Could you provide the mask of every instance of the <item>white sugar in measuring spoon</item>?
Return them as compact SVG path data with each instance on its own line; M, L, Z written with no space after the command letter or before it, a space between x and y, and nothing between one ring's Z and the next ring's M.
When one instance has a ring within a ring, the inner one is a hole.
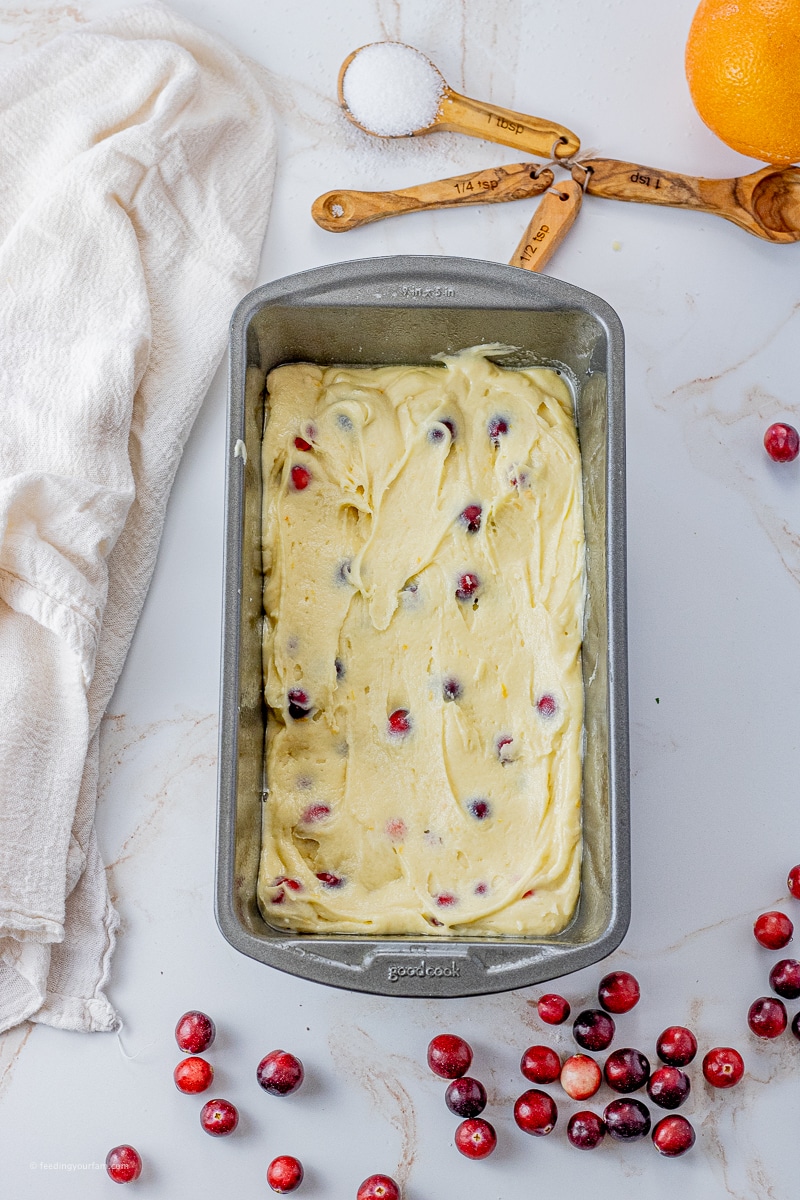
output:
M437 67L421 52L402 42L385 41L366 44L349 55L340 68L338 83L339 100L348 118L365 132L382 137L418 136L438 130L457 132L513 147L541 157L568 158L580 149L579 138L564 126L468 98L450 89Z

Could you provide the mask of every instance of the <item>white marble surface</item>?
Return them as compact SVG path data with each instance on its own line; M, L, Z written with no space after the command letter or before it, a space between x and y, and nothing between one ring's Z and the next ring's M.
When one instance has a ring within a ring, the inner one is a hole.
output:
M221 367L192 436L172 496L158 568L128 662L104 725L100 834L123 923L110 993L125 1023L121 1039L25 1027L0 1037L0 1170L4 1196L82 1198L112 1189L100 1167L110 1145L130 1140L147 1161L135 1196L266 1196L265 1166L276 1153L296 1153L307 1165L307 1200L348 1200L364 1176L379 1169L399 1177L407 1200L518 1200L526 1196L665 1197L791 1200L797 1195L796 1132L800 1046L790 1035L764 1046L747 1034L745 1014L778 956L757 948L751 922L764 907L800 908L784 898L786 869L800 859L797 799L800 541L800 465L775 467L760 448L769 421L800 416L796 367L800 306L800 246L774 248L713 217L587 199L579 222L549 267L552 273L603 295L618 310L627 332L630 658L632 739L633 915L629 935L609 963L635 970L644 988L640 1008L620 1019L618 1044L636 1044L652 1055L655 1036L667 1023L689 1022L705 1047L733 1043L745 1054L748 1079L730 1094L710 1092L695 1063L688 1113L698 1128L698 1145L683 1160L665 1161L646 1143L580 1154L566 1142L567 1099L552 1137L529 1139L512 1124L511 1103L524 1088L517 1064L524 1046L543 1039L567 1050L568 1031L544 1037L533 1004L538 991L442 1003L365 997L292 980L235 953L216 930L212 909L226 375ZM337 185L380 189L515 160L514 151L446 135L380 146L346 125L334 102L336 71L350 49L380 37L399 37L427 51L453 86L472 95L555 117L604 154L712 176L755 169L714 139L692 111L681 56L695 0L652 6L633 0L461 0L355 0L335 6L320 0L176 0L175 7L256 57L270 72L281 126L281 161L260 281L335 260L394 252L465 254L506 262L530 216L532 202L407 217L336 237L317 229L307 213L314 196ZM462 1032L475 1046L474 1073L487 1083L500 1148L478 1165L458 1156L441 1084L423 1067L427 1039L444 1028ZM241 1126L231 1139L212 1141L198 1127L199 1100L178 1095L172 1083L174 1020L189 1007L205 1008L218 1022L215 1091L241 1106ZM29 1L0 8L0 63L119 5L109 0L60 5ZM297 1096L278 1102L259 1091L253 1069L262 1055L278 1045L296 1051L307 1064L308 1082ZM595 967L558 984L576 1008L591 1001L601 969Z

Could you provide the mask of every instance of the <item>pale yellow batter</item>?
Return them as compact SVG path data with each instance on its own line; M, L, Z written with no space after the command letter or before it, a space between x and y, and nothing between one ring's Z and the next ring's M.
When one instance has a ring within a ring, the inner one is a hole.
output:
M268 923L298 931L379 934L545 934L564 928L574 911L579 890L581 761L583 694L580 660L584 558L580 459L569 388L554 370L502 370L477 349L444 360L442 367L322 368L304 363L279 367L268 377L268 418L263 446L268 799L265 808L258 900Z

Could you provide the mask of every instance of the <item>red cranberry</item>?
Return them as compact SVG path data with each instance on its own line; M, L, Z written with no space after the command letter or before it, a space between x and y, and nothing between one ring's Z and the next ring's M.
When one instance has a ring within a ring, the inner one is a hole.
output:
M455 1131L455 1145L460 1152L467 1157L475 1160L482 1159L490 1155L496 1147L497 1140L495 1131L492 1125L481 1117L463 1121Z
M338 888L344 885L344 879L340 876L332 872L319 872L315 875L325 887L332 888Z
M570 1005L564 998L557 994L546 994L540 998L537 1004L537 1009L540 1019L548 1024L557 1025L564 1023L570 1015ZM500 748L500 742L497 747Z
M510 748L513 744L513 737L508 734L503 734L496 739L495 746L498 757L503 765L513 760L513 753ZM569 1006L567 1006L567 1016L569 1013ZM561 1023L559 1022L549 1022L552 1023Z
M446 1089L445 1100L448 1109L456 1115L462 1118L471 1118L479 1116L486 1106L487 1096L484 1086L477 1080L469 1077L463 1076L452 1081Z
M787 883L790 894L794 897L800 899L800 864L792 868L789 873Z
M305 466L300 465L296 465L291 468L291 480L294 490L299 491L305 490L308 486L312 478L311 473Z
M471 815L476 819L481 821L487 819L491 814L491 808L489 802L482 798L471 801L468 805L468 809Z
M783 959L774 965L770 973L769 979L770 985L775 992L786 999L794 1000L800 997L800 962L793 959Z
M697 1052L697 1042L695 1037L689 1029L679 1026L672 1026L664 1030L658 1040L656 1049L659 1058L669 1066L680 1067L687 1065L693 1060Z
M765 1039L773 1039L781 1035L787 1027L787 1014L785 1006L781 1000L770 997L760 997L751 1004L748 1014L748 1026L757 1037Z
M652 1140L658 1151L663 1155L669 1157L677 1157L687 1152L695 1144L695 1132L689 1121L682 1116L671 1116L664 1118L657 1123L652 1133Z
M760 915L754 924L754 934L759 944L768 949L775 950L783 948L792 939L793 931L793 924L787 915L777 911L772 911Z
M448 678L443 683L443 696L446 701L454 701L460 698L462 692L462 688L459 682L453 678Z
M567 1058L561 1070L560 1081L562 1088L574 1100L586 1100L596 1093L601 1085L602 1077L600 1067L593 1059L586 1055L578 1054Z
M546 694L539 698L536 704L536 708L540 716L547 718L553 716L557 709L557 703L553 696Z
M794 1036L800 1040L800 1011L797 1012L793 1019L791 1025L791 1030Z
M189 1011L180 1018L176 1026L175 1035L178 1046L185 1052L194 1055L202 1053L210 1047L214 1040L216 1031L214 1023L207 1015L199 1011Z
M301 1162L293 1156L284 1155L275 1158L269 1165L266 1176L268 1184L273 1191L282 1194L287 1194L297 1189L303 1181L304 1171Z
M477 591L480 584L478 576L473 573L465 573L460 576L455 594L457 599L463 602L472 598Z
M443 907L451 907L457 904L458 900L457 896L450 892L440 892L435 897L435 901L438 906Z
M578 1015L573 1024L573 1035L576 1041L582 1048L592 1051L601 1051L607 1049L613 1039L615 1032L615 1024L612 1018L601 1010L585 1010Z
M539 1084L546 1084L551 1083L559 1079L561 1072L561 1061L559 1055L551 1048L539 1045L528 1047L523 1054L520 1065L522 1075L531 1082Z
M405 709L397 709L390 714L388 718L388 726L390 735L394 737L404 737L410 732L412 724L409 711Z
M307 693L302 688L294 688L289 691L287 697L289 715L295 720L300 720L306 718L311 709L310 701Z
M689 1095L691 1086L689 1078L681 1069L674 1067L667 1066L656 1069L648 1082L647 1091L650 1099L660 1107L669 1110L675 1109L681 1106Z
M640 998L640 988L638 982L632 974L624 971L616 971L608 974L601 980L598 991L598 997L601 1007L608 1012L615 1014L621 1014L630 1011L638 1002Z
M473 504L466 507L460 515L460 519L464 524L468 533L477 533L481 525L482 509L480 505Z
M203 1093L211 1084L214 1076L213 1066L202 1058L193 1056L181 1061L174 1070L174 1079L177 1089L184 1093L191 1094Z
M259 1085L271 1095L282 1096L295 1092L302 1084L304 1077L304 1069L300 1060L290 1053L280 1050L275 1050L266 1055L258 1065L256 1073Z
M646 1136L650 1129L651 1121L649 1111L646 1106L638 1100L630 1098L624 1099L620 1098L611 1102L604 1111L604 1118L608 1133L617 1140L624 1141L634 1140Z
M129 1145L124 1144L113 1148L108 1152L105 1163L108 1175L114 1182L125 1183L134 1181L140 1176L142 1168L142 1160L135 1148Z
M586 1150L595 1149L605 1138L606 1127L604 1122L600 1116L589 1110L585 1110L574 1114L569 1120L567 1128L567 1136L571 1144L579 1149Z
M427 1052L427 1058L428 1064L433 1073L443 1078L454 1079L464 1076L469 1068L473 1058L471 1048L465 1040L457 1035L449 1034L441 1034L433 1038L429 1044Z
M302 437L297 436L294 441L295 447L300 450L307 452L312 450L312 445Z
M786 423L778 422L769 426L764 436L764 446L770 458L777 462L789 462L797 458L800 451L800 437L796 428Z
M650 1076L650 1064L645 1055L636 1049L632 1048L623 1048L617 1050L610 1055L606 1061L604 1071L606 1082L612 1090L625 1094L632 1092L643 1086L648 1080Z
M331 811L329 806L321 803L317 803L308 806L304 811L301 817L301 823L306 824L312 824L323 820L329 816Z
M400 818L391 818L386 823L385 829L388 837L394 841L399 841L405 838L407 834L407 827L405 821Z
M200 1114L201 1127L209 1134L213 1136L226 1136L234 1132L238 1124L239 1117L237 1108L229 1101L222 1099L214 1099L208 1101L203 1107Z
M522 1131L535 1136L543 1136L549 1134L553 1129L557 1120L557 1107L552 1098L545 1092L534 1089L530 1089L521 1095L517 1100L514 1107L514 1118L517 1125Z
M498 446L500 437L508 433L509 426L509 422L507 418L499 415L495 415L488 421L487 430L490 439L495 446Z
M744 1063L742 1057L735 1049L728 1047L717 1047L711 1049L704 1057L702 1065L704 1077L709 1084L717 1088L730 1088L738 1083L744 1072Z
M358 1189L356 1200L400 1200L400 1190L396 1182L386 1175L376 1174L365 1179Z

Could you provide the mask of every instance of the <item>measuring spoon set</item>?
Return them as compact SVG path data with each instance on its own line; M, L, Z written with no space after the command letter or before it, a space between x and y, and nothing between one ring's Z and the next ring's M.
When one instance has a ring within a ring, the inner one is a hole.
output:
M409 212L542 197L509 263L535 271L544 267L568 233L579 213L584 193L609 199L690 209L716 215L769 242L784 244L800 241L800 167L766 167L746 176L727 179L699 178L624 161L594 157L574 160L581 143L573 132L556 123L464 97L450 89L433 63L414 50L437 78L438 107L433 118L420 127L387 136L420 136L436 131L453 131L511 146L571 170L572 178L557 183L550 165L522 162L478 171L412 187L380 192L333 190L317 198L311 208L315 223L332 232L343 232L374 221ZM356 118L347 103L346 74L358 55L374 45L356 49L341 65L338 84L339 100L348 118L365 132L387 137ZM378 43L399 48L399 43Z

